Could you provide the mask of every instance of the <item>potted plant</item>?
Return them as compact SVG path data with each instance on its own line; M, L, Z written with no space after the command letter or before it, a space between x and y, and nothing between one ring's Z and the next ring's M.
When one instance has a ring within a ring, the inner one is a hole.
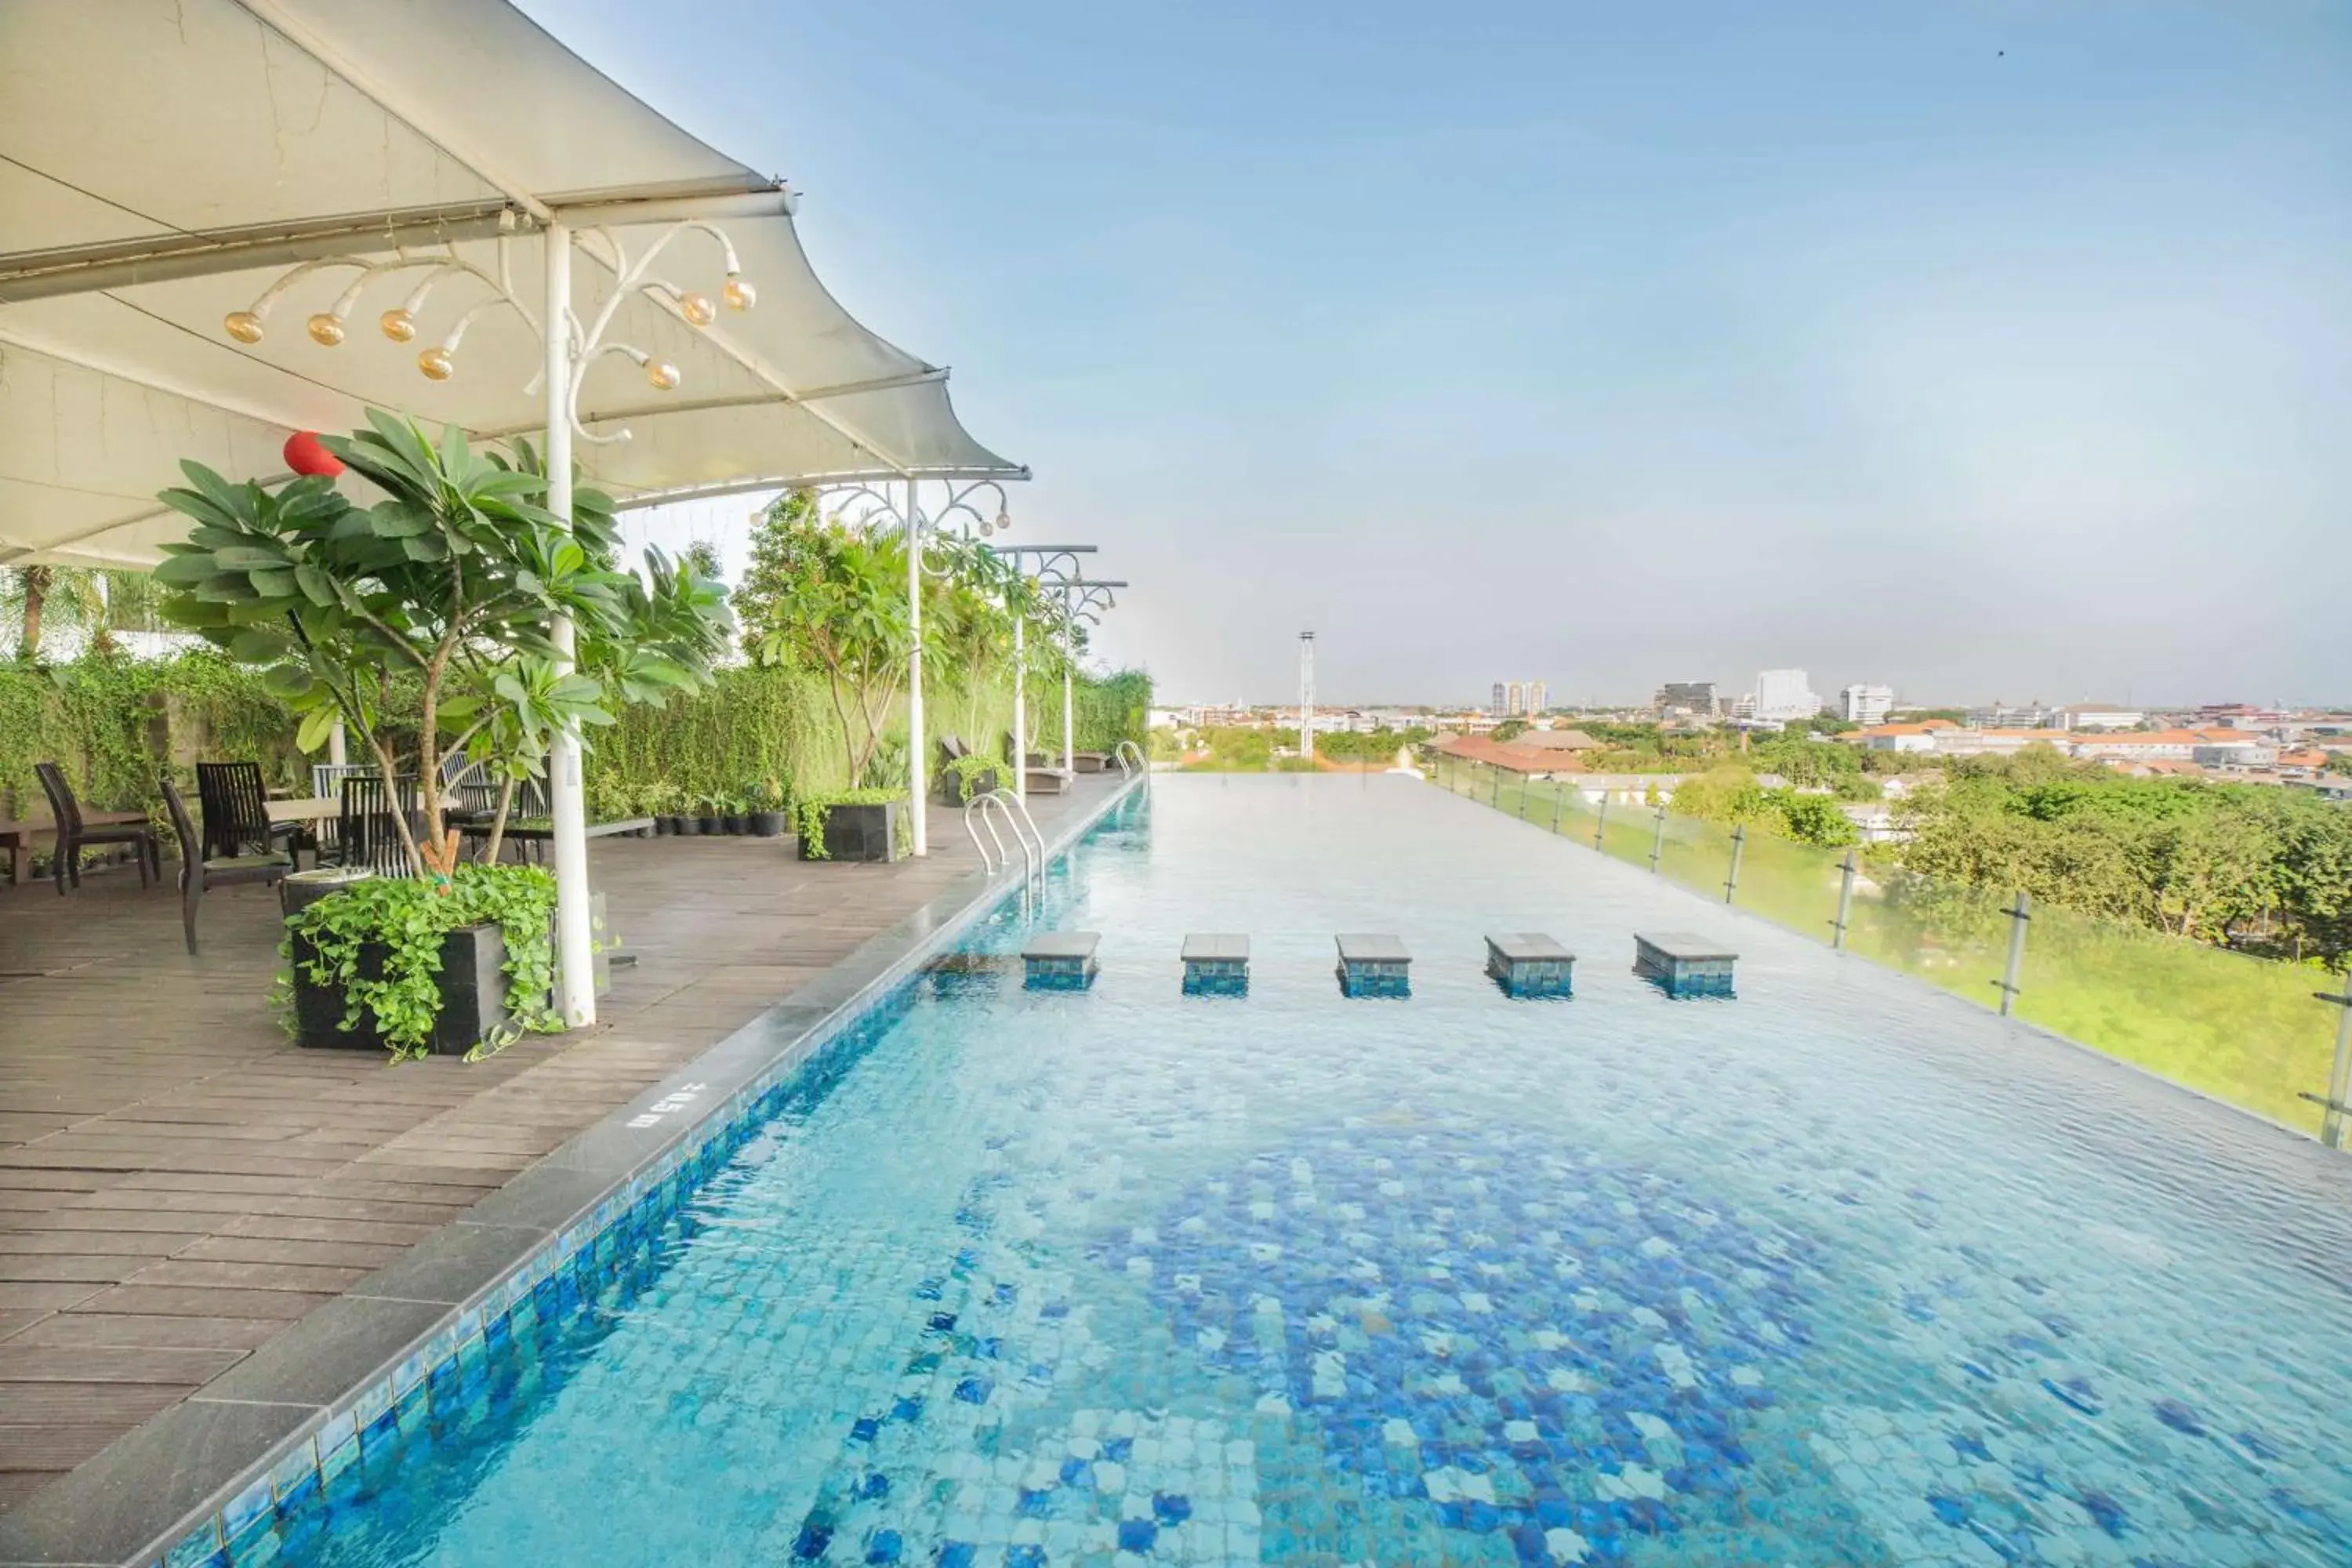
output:
M755 837L772 838L783 834L786 822L786 795L781 781L772 778L752 784L746 790L746 829Z
M446 886L414 878L367 878L309 904L288 921L282 953L291 963L291 1002L298 1042L310 1047L387 1049L394 1058L495 1050L528 1029L561 1027L551 1007L555 885L551 874L537 867L469 864L458 866Z
M905 793L869 787L804 797L792 813L799 839L798 855L803 860L834 859L883 862L896 858L903 835Z
M719 836L724 832L722 796L714 792L698 795L695 800L695 832L704 836Z
M741 794L729 794L719 798L722 831L730 836L742 836L747 830L748 802Z
M944 771L942 780L943 797L947 805L961 807L997 788L1002 764L994 758L973 753L954 758Z
M706 686L732 625L720 589L649 550L645 578L615 568L619 538L609 497L582 488L566 519L543 507L548 483L533 450L518 440L511 458L478 452L454 426L434 442L411 422L370 410L370 429L322 443L381 498L356 507L326 474L235 486L197 463L182 464L192 484L160 498L194 523L155 572L166 617L264 672L263 684L301 715L298 742L316 751L339 721L386 777L419 780L422 811L391 813L415 876L372 879L309 906L287 924L288 988L305 1045L375 1043L400 1054L502 1045L517 1027L561 1026L550 1008L553 883L542 870L494 863L517 783L539 775L557 734L614 721L616 708ZM484 864L461 866L442 761L459 752L485 764L501 790ZM576 663L557 663L553 631L565 616L576 628Z
M678 811L684 794L677 785L667 781L656 781L645 785L643 795L646 810L655 817L655 830L657 836L674 835L680 831Z

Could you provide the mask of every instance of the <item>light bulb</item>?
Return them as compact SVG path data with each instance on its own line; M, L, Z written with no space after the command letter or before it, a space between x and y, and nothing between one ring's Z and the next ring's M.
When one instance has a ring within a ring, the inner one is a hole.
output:
M1012 526L1012 521L1009 515L1009 509L1001 507L994 525L997 531L1009 531Z
M339 345L344 341L345 331L341 321L332 313L321 312L309 317L306 329L313 341L322 346L331 347Z
M259 342L266 333L263 317L250 310L232 312L224 319L224 330L233 340L248 345Z
M665 392L676 390L681 383L682 377L678 368L670 362L655 360L646 364L646 375L648 382L655 389Z
M729 307L737 311L747 311L753 308L757 300L757 291L753 285L741 279L739 274L730 274L722 289L722 296Z
M716 308L709 297L697 293L688 293L680 296L677 302L681 315L691 324L698 328L710 326L716 316Z
M454 375L454 356L446 347L435 346L422 352L417 357L418 368L426 378L436 381L446 381Z
M380 328L383 335L392 342L404 343L413 340L416 331L415 319L409 310L404 308L396 308L383 312L380 318Z

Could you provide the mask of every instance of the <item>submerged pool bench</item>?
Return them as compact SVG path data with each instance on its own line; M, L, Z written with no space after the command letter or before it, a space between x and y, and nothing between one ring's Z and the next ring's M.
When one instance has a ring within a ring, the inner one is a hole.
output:
M1671 997L1732 996L1734 964L1737 954L1719 942L1686 931L1635 933L1634 973L1658 984Z
M1095 955L1100 941L1099 933L1088 931L1049 931L1034 933L1021 950L1026 984L1034 988L1083 990L1088 986L1098 970Z
M1411 956L1396 935L1374 933L1341 933L1335 938L1339 957L1336 972L1343 994L1349 997L1409 997Z
M1571 996L1574 955L1549 933L1519 932L1486 935L1487 956L1486 972L1513 998Z
M1246 933L1194 933L1185 936L1181 953L1184 972L1182 988L1186 994L1242 994L1247 992L1250 946Z

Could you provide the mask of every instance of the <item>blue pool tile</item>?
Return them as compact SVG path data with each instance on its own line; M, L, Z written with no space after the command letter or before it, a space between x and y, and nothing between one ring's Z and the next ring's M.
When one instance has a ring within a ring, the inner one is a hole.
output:
M1118 1526L1117 1541L1119 1551L1146 1554L1151 1551L1160 1528L1150 1520L1131 1519L1121 1521Z

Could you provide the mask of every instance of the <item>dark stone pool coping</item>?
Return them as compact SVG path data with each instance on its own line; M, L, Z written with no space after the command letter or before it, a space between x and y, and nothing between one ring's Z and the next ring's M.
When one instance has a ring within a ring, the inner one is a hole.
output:
M1019 871L968 874L759 1017L560 1147L402 1257L308 1315L188 1399L158 1415L0 1519L0 1568L154 1568L215 1515L300 1453L359 1391L397 1373L459 1325L467 1307L560 1237L586 1222L672 1152L693 1147L727 1117L737 1095L791 1068L863 1005L910 973L920 961L1019 885ZM1149 781L1139 773L1062 826L1046 848L1047 865ZM691 1089L690 1107L656 1110Z

